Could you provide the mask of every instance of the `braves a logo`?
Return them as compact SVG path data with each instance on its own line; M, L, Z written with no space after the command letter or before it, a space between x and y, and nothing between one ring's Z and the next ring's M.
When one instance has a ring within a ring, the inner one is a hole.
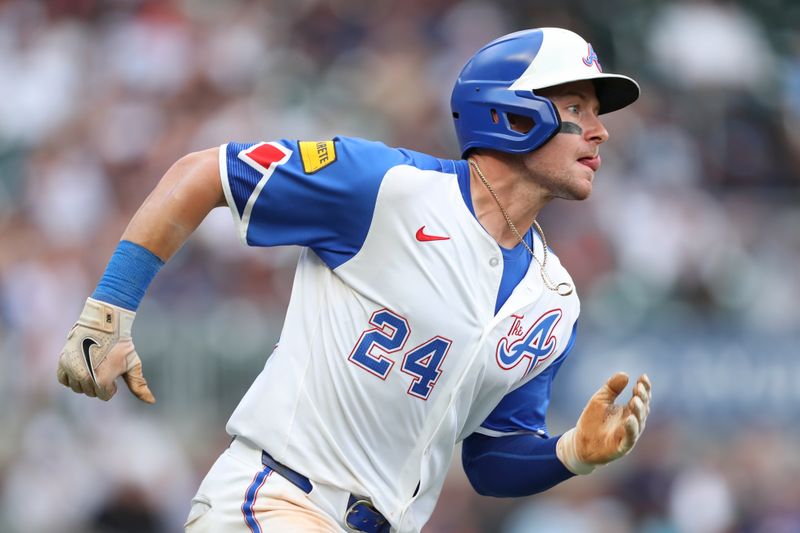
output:
M525 375L536 366L554 353L557 345L557 339L553 331L563 315L562 309L553 309L545 313L529 327L527 331L523 331L522 324L524 316L513 315L514 320L507 335L499 341L496 350L496 359L499 366L505 370L510 370L518 366L522 360L527 360Z
M602 72L602 68L598 57L591 44L588 44L588 52L586 57L582 58L582 62L589 68L593 64L597 67L598 71Z

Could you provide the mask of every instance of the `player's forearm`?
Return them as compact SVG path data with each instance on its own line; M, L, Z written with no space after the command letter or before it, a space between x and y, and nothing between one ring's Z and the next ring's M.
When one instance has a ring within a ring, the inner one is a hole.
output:
M165 262L170 259L213 208L224 203L224 196L219 177L217 148L190 154L182 158L168 170L134 216L112 256L92 296L96 300L112 304L130 311L136 311L149 285Z
M123 234L122 239L138 244L150 251L164 261L168 261L184 243L213 208L224 205L225 201L219 175L218 156L218 149L212 149L192 153L180 159L169 169L136 213Z
M462 443L462 464L469 480L475 490L482 495L498 497L520 497L542 492L569 478L575 476L561 462L556 455L555 448L558 437L544 439L532 434L517 435L502 437L491 437L479 434L473 434Z

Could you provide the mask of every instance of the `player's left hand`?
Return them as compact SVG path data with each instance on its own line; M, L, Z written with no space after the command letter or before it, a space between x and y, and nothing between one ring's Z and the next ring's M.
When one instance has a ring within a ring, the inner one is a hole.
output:
M137 398L148 403L155 403L155 399L149 388L143 375L141 361L135 349L131 336L131 331L135 313L111 304L89 298L78 321L69 333L59 358L57 372L57 380L77 393L81 393L108 401L116 392L116 378L122 376L129 389Z
M611 377L592 397L583 411L575 427L564 434L557 444L557 455L569 470L577 474L589 473L597 466L607 463L625 455L634 447L644 429L649 410L649 404L651 396L651 384L647 375L640 376L634 386L631 399L625 405L616 405L615 401L625 388L629 380L627 374L620 372Z

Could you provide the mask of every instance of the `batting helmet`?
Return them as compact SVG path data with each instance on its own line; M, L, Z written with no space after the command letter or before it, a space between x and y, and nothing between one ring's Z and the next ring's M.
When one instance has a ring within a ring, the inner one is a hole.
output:
M535 94L537 90L579 80L593 80L602 114L620 109L635 101L639 95L639 85L627 76L603 73L599 60L591 45L574 32L558 28L541 28L516 32L497 39L480 49L467 63L459 75L452 92L451 105L456 130L463 158L473 148L490 148L505 152L520 153L531 151L543 145L558 132L561 122L558 112L549 100ZM533 119L534 125L530 131L523 133L513 130L507 116L508 112Z

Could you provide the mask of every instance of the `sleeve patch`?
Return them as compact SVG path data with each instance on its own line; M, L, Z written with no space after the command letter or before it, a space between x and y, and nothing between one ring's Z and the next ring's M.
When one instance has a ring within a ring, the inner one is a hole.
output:
M298 143L304 170L306 174L312 174L322 169L335 162L337 157L334 141L322 141L318 142L308 141L300 141Z
M291 157L292 152L278 143L270 142L272 143L262 142L239 152L238 157L240 159L259 172L264 177L269 177L277 166L284 164Z

